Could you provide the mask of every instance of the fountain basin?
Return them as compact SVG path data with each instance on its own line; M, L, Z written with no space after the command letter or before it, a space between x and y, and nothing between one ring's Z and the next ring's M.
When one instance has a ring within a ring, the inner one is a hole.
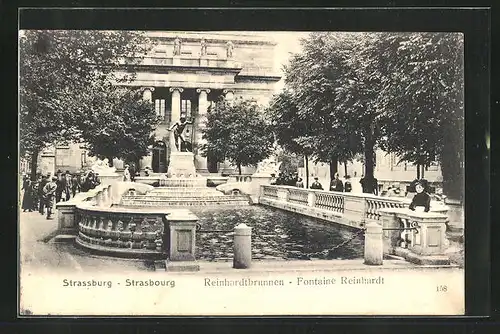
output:
M77 214L79 218L78 227L78 234L76 240L77 245L98 254L110 255L120 257L125 257L155 259L164 258L164 253L163 244L165 243L164 236L165 225L167 217L173 211L157 208L153 208L143 209L139 208L111 207L98 207L85 202L76 206Z

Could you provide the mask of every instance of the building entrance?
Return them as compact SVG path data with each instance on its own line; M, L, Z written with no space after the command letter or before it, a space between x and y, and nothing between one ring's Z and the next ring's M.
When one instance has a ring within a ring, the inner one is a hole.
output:
M166 146L165 142L161 141L156 141L153 147L152 162L152 166L153 172L158 173L165 173L167 168L167 153Z

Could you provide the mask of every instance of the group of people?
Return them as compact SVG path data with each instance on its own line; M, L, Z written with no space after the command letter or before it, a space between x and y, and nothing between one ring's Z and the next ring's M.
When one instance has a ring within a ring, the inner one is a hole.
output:
M301 188L304 188L304 183L302 178L298 176L298 172L280 172L277 178L270 183L276 185L284 185L293 186ZM334 179L331 181L329 191L352 192L352 185L350 181L350 176L347 174L345 183L339 179L339 174L335 173ZM319 181L318 177L314 177L314 182L311 184L310 189L316 189L323 190L323 187ZM276 175L272 174L273 180Z
M68 171L64 173L59 169L53 177L50 173L46 175L38 174L34 181L30 179L27 175L23 176L22 189L24 193L21 207L23 212L30 211L28 212L37 211L43 215L47 212L47 219L52 219L53 208L55 204L61 201L66 201L75 196L77 192L85 192L96 187L100 182L98 173L95 173L91 170L86 172L74 173L73 174Z

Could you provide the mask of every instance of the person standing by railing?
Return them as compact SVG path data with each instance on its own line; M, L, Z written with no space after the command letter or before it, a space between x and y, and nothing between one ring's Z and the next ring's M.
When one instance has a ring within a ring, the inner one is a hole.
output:
M304 188L304 186L303 179L299 177L297 181L295 186L299 188Z
M375 177L369 178L368 178L363 175L360 181L362 188L363 193L372 193L376 195L378 195L378 181Z
M410 210L415 211L416 207L422 207L424 208L424 212L429 212L430 208L430 203L431 199L429 194L423 190L425 190L425 182L420 181L416 183L415 188L416 194L413 198L411 203L409 207Z
M344 187L343 183L339 178L339 174L337 173L335 173L334 178L331 182L329 191L330 190L331 191L343 192L344 191Z
M350 175L346 175L346 180L344 184L344 191L347 192L351 192L352 190L352 185L350 181Z
M318 180L318 177L314 177L314 181L311 186L310 189L324 190L323 189L323 188L321 184Z

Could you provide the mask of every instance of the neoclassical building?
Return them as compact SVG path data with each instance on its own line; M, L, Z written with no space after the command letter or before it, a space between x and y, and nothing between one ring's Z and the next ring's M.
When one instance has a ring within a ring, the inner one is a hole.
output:
M219 32L150 32L146 34L156 42L154 47L139 65L124 65L123 71L135 71L135 81L125 84L134 87L143 89L143 97L153 102L157 113L162 120L155 132L155 142L148 155L141 160L141 170L148 166L155 172L165 172L167 168L173 140L168 128L183 115L194 120L194 124L187 127L184 133L189 141L196 145L202 143L201 130L208 107L222 96L229 100L240 97L256 99L258 103L265 105L276 91L276 84L281 78L275 65L275 52L276 42L260 33ZM42 153L40 159L40 169L44 172L50 172L58 169L74 171L84 168L90 164L84 149L78 145L68 145L49 149ZM199 150L194 149L195 167L199 173L216 173L229 166L215 163L211 157L202 157ZM118 169L122 163L115 161Z

